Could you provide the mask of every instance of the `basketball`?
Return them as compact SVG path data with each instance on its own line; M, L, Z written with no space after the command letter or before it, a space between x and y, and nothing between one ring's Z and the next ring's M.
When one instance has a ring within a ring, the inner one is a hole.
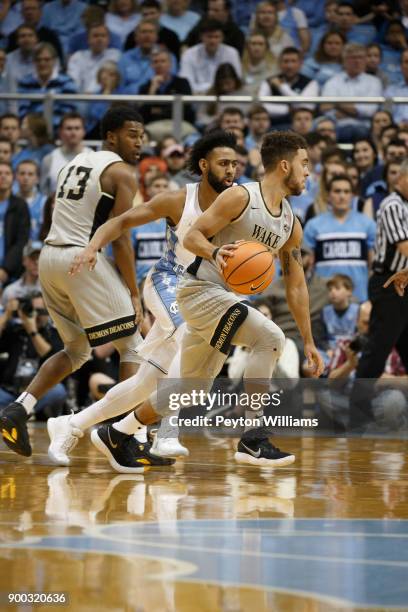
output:
M228 286L233 290L239 293L247 295L261 293L271 282L274 276L274 257L267 247L260 242L252 241L247 241L239 245L232 256L226 258L227 265L223 270L223 276Z

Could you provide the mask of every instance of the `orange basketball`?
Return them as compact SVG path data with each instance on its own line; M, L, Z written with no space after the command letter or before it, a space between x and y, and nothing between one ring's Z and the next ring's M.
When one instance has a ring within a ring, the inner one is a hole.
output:
M274 276L274 258L271 252L262 243L254 241L248 241L240 244L232 256L225 259L227 264L223 271L223 275L226 282L231 289L239 293L247 295L261 293L271 282Z

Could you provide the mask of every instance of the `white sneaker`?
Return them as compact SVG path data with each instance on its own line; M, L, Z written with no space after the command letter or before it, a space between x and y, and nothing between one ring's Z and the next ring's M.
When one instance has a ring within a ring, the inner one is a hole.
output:
M181 444L178 438L172 437L166 438L160 437L156 435L154 439L150 449L150 453L157 456L167 458L171 458L185 456L189 456L189 450Z
M84 432L78 428L72 427L70 424L71 415L66 415L56 418L49 418L47 422L47 429L51 442L48 449L48 455L53 462L59 465L66 466L70 465L70 459L68 455L74 448L77 445L79 438L83 437Z

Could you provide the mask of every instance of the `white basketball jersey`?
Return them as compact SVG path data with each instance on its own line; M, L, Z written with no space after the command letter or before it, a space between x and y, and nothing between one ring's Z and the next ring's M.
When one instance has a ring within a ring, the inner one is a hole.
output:
M47 186L47 192L52 193L56 191L58 176L61 170L70 162L74 159L76 155L71 153L64 153L62 147L59 147L50 153L50 165L48 173ZM86 146L82 152L89 151L93 151Z
M257 241L265 245L272 253L276 254L288 240L292 233L295 217L288 201L284 198L281 203L281 211L279 215L275 216L268 210L262 194L260 183L252 182L241 185L248 193L248 199L247 204L240 216L215 235L212 240L215 248L240 240ZM197 257L187 270L199 279L224 284L224 280L215 262Z
M55 208L53 213L51 227L45 242L48 244L62 246L67 245L86 246L99 226L106 222L114 205L114 196L102 192L100 181L101 174L110 164L124 161L119 155L108 151L95 152L90 150L81 153L65 166L58 177Z
M164 259L172 266L177 265L188 266L194 259L194 255L182 246L185 235L190 228L201 215L203 211L200 208L198 200L199 183L186 184L186 196L185 203L182 215L176 227L167 226L167 243L165 252L162 259Z

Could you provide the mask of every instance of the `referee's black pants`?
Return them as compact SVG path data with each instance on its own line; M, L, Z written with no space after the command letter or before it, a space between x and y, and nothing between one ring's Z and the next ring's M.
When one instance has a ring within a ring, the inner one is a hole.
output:
M393 285L384 290L383 283L389 278L390 274L378 274L374 273L369 282L369 298L372 303L368 343L361 356L356 372L356 379L352 389L350 407L350 429L358 428L372 418L371 405L371 400L374 393L375 380L370 381L360 379L378 379L383 372L388 356L395 346L408 373L408 292L401 298L396 292Z

